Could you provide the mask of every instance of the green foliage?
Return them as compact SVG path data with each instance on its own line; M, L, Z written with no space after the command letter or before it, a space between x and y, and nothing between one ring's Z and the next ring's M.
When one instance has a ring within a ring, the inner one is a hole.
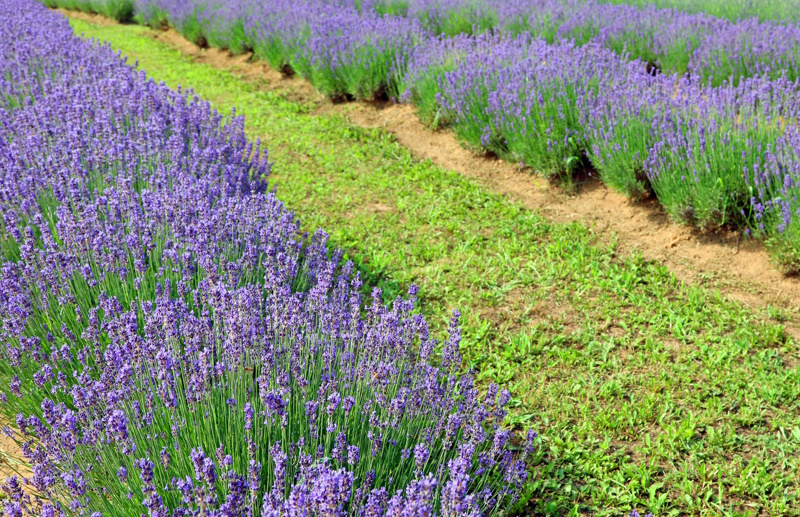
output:
M644 169L644 159L647 155L651 141L648 124L644 123L645 115L638 117L632 117L614 128L614 139L598 139L589 146L589 155L594 166L600 174L604 183L612 188L625 194L634 200L644 200L652 194L652 187ZM649 111L649 107L644 109Z
M206 35L208 45L215 48L227 49L234 54L242 54L253 50L254 44L248 36L245 30L243 20L237 20L231 23L230 27L226 30L222 31L218 28L204 27L201 34Z
M132 21L134 17L134 7L133 0L44 0L45 5L52 8L60 7L65 9L78 10L83 12L101 14L105 16L124 23Z
M133 0L94 0L93 4L95 10L99 13L116 20L124 23L132 20L134 15L134 9Z
M373 7L374 11L380 14L395 16L407 16L408 12L408 0L386 0L376 3ZM356 2L357 7L360 2Z
M194 13L188 16L183 20L178 28L181 33L186 39L199 46L204 47L208 45L208 41L201 25L198 19L198 13Z
M787 228L782 232L776 233L773 236L766 239L766 246L770 252L775 265L785 273L794 276L800 275L800 229L795 223Z
M387 83L391 68L397 60L398 54L395 48L390 47L384 48L369 45L365 45L352 49L353 56L350 63L335 68L331 66L319 66L317 57L309 54L295 54L289 61L289 67L310 82L318 90L325 95L336 100L349 97L357 99L368 100L379 99L386 96L387 92L396 90L396 87Z
M423 26L434 34L439 34L452 37L461 34L478 34L491 29L497 26L497 15L490 11L486 11L467 6L459 10L452 10L447 12L446 16L440 16L436 13L425 12L420 16L420 20Z

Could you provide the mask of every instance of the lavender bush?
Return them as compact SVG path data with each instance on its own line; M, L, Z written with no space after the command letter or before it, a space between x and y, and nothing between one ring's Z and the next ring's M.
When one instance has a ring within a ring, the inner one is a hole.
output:
M575 40L579 44L594 43L610 49L622 56L627 56L644 61L649 67L664 71L690 75L715 86L731 81L738 82L740 78L769 74L773 79L787 73L790 79L797 78L800 25L784 21L760 21L754 18L731 21L700 13L694 14L651 6L611 5L591 0L531 0L530 2L499 4L498 11L499 26L505 30L529 32L550 42Z
M388 17L372 12L360 13L353 5L342 2L313 0L297 2L282 0L267 3L250 1L224 3L208 0L187 3L168 0L140 0L137 5L146 23L158 24L165 18L191 40L203 44L207 43L236 52L253 50L256 57L266 60L278 70L297 72L306 78L325 94L334 97L379 98L394 90L395 63L403 63L413 47L426 36L417 22L401 17Z
M735 86L730 84L715 88L699 86L685 78L660 76L641 80L632 88L621 85L607 89L586 115L586 126L591 137L589 155L608 183L636 197L646 197L651 190L674 217L687 223L713 227L730 222L765 229L757 205L775 194L765 193L776 185L783 185L783 196L791 194L796 173L791 165L798 150L792 139L797 127L786 124L783 114L796 111L796 83L767 77L751 78ZM786 161L773 161L775 169L766 176L756 165L776 152ZM768 232L782 238L791 217L787 212L785 224ZM754 197L754 190L761 184L770 186Z
M415 288L387 309L376 291L370 305L362 304L360 278L336 251L330 256L324 232L307 241L294 218L267 188L267 154L245 139L241 118L224 118L188 92L173 92L129 68L109 48L72 37L66 21L30 0L19 0L0 9L7 22L0 30L5 41L57 41L62 44L44 55L32 44L20 43L0 50L6 73L0 132L0 252L0 355L1 409L34 472L28 482L41 496L39 503L31 500L14 477L5 482L5 515L393 515L498 515L510 507L527 476L523 457L533 448L535 434L530 434L522 456L511 455L508 432L500 428L509 394L492 385L482 397L460 368L458 314L454 314L448 339L440 345L428 335L425 321L414 309Z
M569 176L575 166L583 167L588 159L605 182L638 200L655 195L675 219L707 229L731 223L747 228L788 250L797 250L792 228L798 216L796 202L796 125L787 121L787 114L797 113L797 81L765 75L712 88L685 76L649 73L642 62L631 62L597 45L550 44L527 36L485 35L477 37L435 39L417 50L406 68L403 98L419 105L426 121L449 125L468 144L526 164L548 176ZM791 252L779 253L779 260L789 271L797 268ZM768 174L760 164L771 163Z
M417 53L411 61L407 70L404 98L413 100L428 98L437 99L435 107L443 121L450 124L460 137L475 146L526 164L547 176L565 176L580 163L585 142L580 116L587 108L586 103L611 80L609 72L615 69L604 62L615 57L611 53L595 47L576 47L570 44L553 46L527 36L511 37L485 35L477 38L470 37L438 40ZM586 65L579 67L570 66L577 56Z
M590 0L526 0L511 2L484 0L407 0L400 9L394 0L365 0L360 3L363 13L370 10L403 15L420 21L432 34L457 35L496 29L509 34L527 33L544 39L550 43L575 41L579 45L594 43L645 62L650 66L668 72L687 73L719 86L727 81L768 73L775 78L785 72L793 79L797 77L800 27L797 23L783 20L761 21L755 17L733 21L701 13L691 13L648 5L637 6Z

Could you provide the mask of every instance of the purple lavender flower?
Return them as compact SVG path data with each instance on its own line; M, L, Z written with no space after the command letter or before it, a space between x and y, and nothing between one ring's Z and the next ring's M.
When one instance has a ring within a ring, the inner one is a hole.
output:
M430 451L425 444L419 444L414 447L413 452L418 476L422 474L423 469L428 460L430 456Z
M444 466L458 458L471 465L493 451L501 460L457 475L475 480L474 493L449 490L458 501L474 501L475 511L489 510L483 487L492 487L497 504L510 502L521 474L512 467L505 439L495 440L503 396L480 399L470 377L460 374L458 314L454 314L442 358L414 304L416 288L387 307L379 291L365 303L357 269L330 251L324 231L307 240L295 219L268 188L269 161L259 143L246 140L242 118L224 116L186 90L172 91L128 67L109 47L76 39L66 21L33 1L19 0L0 6L0 37L10 42L0 63L0 167L5 172L0 190L2 230L17 243L20 253L0 264L0 311L5 356L17 375L9 380L7 410L25 437L24 452L34 469L31 484L44 494L67 495L65 512L91 514L94 508L117 507L129 513L156 515L283 515L295 510L330 516L410 507L423 514L441 513L440 496L452 477ZM367 96L388 84L386 64L405 57L422 33L416 21L361 15L357 10L307 4L269 13L277 24L283 15L302 17L314 40L311 47L291 51L307 72L315 55L324 54L332 91L355 91L348 73L357 66L377 66L357 95ZM225 8L188 12L163 4L188 27L193 16L205 24L223 23ZM242 38L270 32L251 17L246 24L229 26ZM376 55L354 45L361 41L379 46ZM332 17L321 21L307 16L306 8ZM62 321L53 320L52 304L58 302ZM416 471L397 457L408 459L413 452ZM340 34L341 25L364 29ZM515 472L508 480L498 464ZM245 418L231 418L241 406ZM54 43L43 52L42 38ZM52 321L46 330L34 322Z

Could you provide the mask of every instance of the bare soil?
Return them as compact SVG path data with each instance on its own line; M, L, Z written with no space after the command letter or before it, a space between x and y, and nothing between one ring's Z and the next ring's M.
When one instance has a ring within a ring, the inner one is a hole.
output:
M16 442L4 434L0 433L0 481L4 481L8 477L14 475L29 477L32 475L29 465L21 460L23 457L22 452ZM2 421L0 421L0 427L7 425Z
M738 233L724 230L704 233L672 222L656 202L637 203L610 189L598 180L588 180L569 192L518 166L492 157L481 156L463 147L450 131L432 131L419 120L413 107L389 102L379 103L356 102L334 103L322 96L304 79L285 75L261 61L253 60L252 54L232 55L227 51L201 47L187 40L174 29L152 31L151 36L178 49L195 60L257 80L267 88L289 99L314 106L312 115L337 114L344 116L353 124L367 128L380 128L390 133L415 156L478 181L487 188L559 222L581 222L591 227L601 242L616 242L618 252L624 255L639 251L644 258L664 264L681 280L717 288L724 295L748 305L758 307L773 306L789 310L789 319L785 324L788 332L800 340L800 319L797 308L800 300L800 281L775 269L762 243L745 239ZM61 11L67 16L105 25L117 23L104 17L69 11Z

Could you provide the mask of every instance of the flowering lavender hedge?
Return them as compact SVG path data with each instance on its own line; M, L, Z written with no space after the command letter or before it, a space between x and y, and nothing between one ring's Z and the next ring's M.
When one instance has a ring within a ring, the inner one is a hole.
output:
M386 66L395 56L410 53L416 42L440 34L451 36L497 29L510 34L528 33L552 43L574 41L580 44L594 43L643 61L666 72L688 73L714 85L767 74L774 78L786 73L791 80L800 75L800 23L783 20L760 20L754 17L733 21L703 13L693 13L647 5L636 6L593 0L523 0L512 2L489 0L305 0L300 2L239 0L230 3L216 0L44 0L49 5L99 12L126 21L136 14L140 21L157 25L170 22L192 41L230 49L237 53L254 49L259 56L295 66L303 73L337 77L332 85L328 76L322 80L323 90L359 96L366 95L353 85L367 75L367 83L386 80Z
M500 428L509 394L493 386L480 398L471 377L460 373L458 314L454 314L448 339L438 346L414 308L415 289L387 309L377 290L370 305L362 305L359 275L329 252L323 232L306 241L295 218L267 188L267 154L244 138L242 118L224 118L188 92L173 92L129 68L109 48L74 38L66 21L30 0L19 0L0 6L0 39L17 42L0 50L6 78L0 110L0 262L0 373L2 413L18 430L3 429L17 440L34 473L27 482L44 498L33 503L15 476L3 483L5 515L208 515L233 516L256 515L496 515L512 504L527 476L524 455L516 458L509 449L510 433ZM37 48L43 40L60 44L47 54ZM536 434L530 434L523 451L530 452Z
M423 118L450 125L466 143L528 165L548 176L563 176L590 160L605 182L637 199L655 195L674 218L706 229L733 222L765 236L782 264L793 271L798 265L798 223L800 211L797 182L800 177L800 132L791 115L799 112L796 81L763 76L719 87L706 86L677 75L648 73L641 63L625 61L607 49L593 45L549 44L525 34L516 37L492 35L437 39L418 49L410 60L404 80L404 98L420 106Z
M767 74L777 77L786 72L791 80L800 74L800 24L783 20L764 21L754 18L732 21L702 13L691 13L652 6L616 5L596 0L521 0L510 2L491 0L406 0L399 9L397 0L363 0L361 10L400 13L420 21L431 33L451 36L494 28L510 34L528 33L552 43L574 41L580 44L593 43L646 62L667 72L688 73L714 85L720 85L731 79L738 83L739 78Z
M372 11L361 13L352 5L342 2L323 0L300 1L280 0L265 2L246 0L228 3L208 2L177 2L170 0L138 0L137 9L144 24L158 25L167 20L189 39L200 44L209 44L235 51L252 50L257 57L267 61L277 70L291 70L305 76L321 91L329 96L368 99L385 97L392 88L393 79L411 51L426 35L418 22L402 17L385 17Z

